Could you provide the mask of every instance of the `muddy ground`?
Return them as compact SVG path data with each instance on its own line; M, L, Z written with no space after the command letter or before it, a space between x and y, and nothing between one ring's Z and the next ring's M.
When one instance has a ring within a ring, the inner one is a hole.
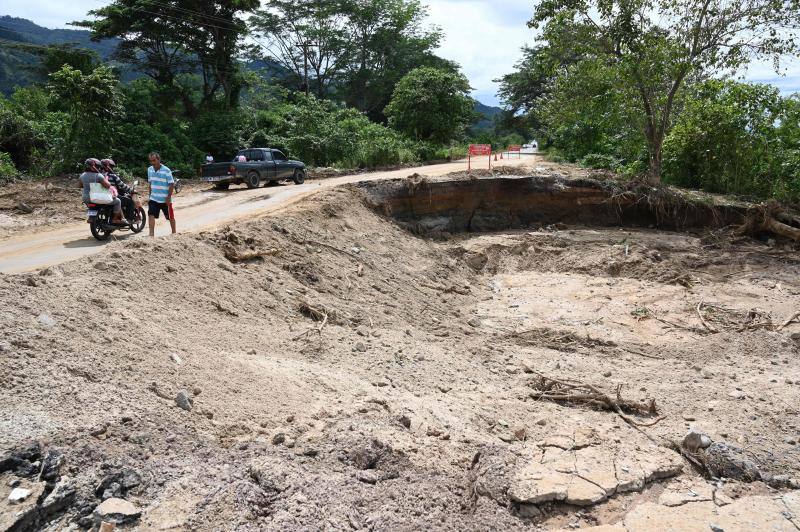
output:
M120 528L192 530L454 530L596 528L600 530L797 530L800 525L800 360L800 323L783 325L800 307L800 255L790 247L716 234L680 234L641 228L543 226L499 233L465 234L434 240L407 232L366 206L363 188L347 186L320 193L283 214L206 233L112 243L99 255L32 274L0 276L0 528L61 530L94 527L102 520L123 522ZM553 381L590 385L613 399L607 405L575 396L569 401L546 399L547 392L569 389ZM690 428L708 438L690 450L680 445ZM30 492L17 503L8 501L13 488ZM626 400L624 411L608 410L614 399Z

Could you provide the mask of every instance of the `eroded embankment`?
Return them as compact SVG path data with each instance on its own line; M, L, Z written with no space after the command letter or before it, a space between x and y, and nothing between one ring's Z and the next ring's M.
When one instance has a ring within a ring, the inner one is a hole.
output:
M558 223L603 226L617 225L675 230L710 228L743 223L746 216L746 208L732 205L714 205L709 201L691 200L674 192L652 189L645 192L622 189L612 183L586 179L568 179L544 175L540 176L446 180L410 179L360 183L360 187L367 195L370 205L379 212L392 218L403 226L417 233L450 233L496 231Z
M126 527L145 529L239 530L357 529L516 530L604 525L606 530L662 530L684 521L703 529L789 528L800 511L800 490L766 485L765 475L798 477L797 414L799 323L775 330L800 303L799 265L758 242L712 248L692 235L643 230L569 228L459 236L445 241L416 237L365 207L353 188L337 188L272 217L207 233L113 242L98 255L33 274L0 277L0 528L56 530L93 527L125 508ZM682 439L689 427L744 450L749 462L724 463L726 478L751 462L763 473L738 480L710 483L664 441ZM616 412L576 398L543 397L554 388L536 373L564 382L579 381L626 399L626 416L651 426L634 428ZM16 487L28 494L13 504L8 498ZM717 333L704 329L696 310L698 301L705 320ZM655 401L657 414L636 407ZM747 314L758 300L763 312Z

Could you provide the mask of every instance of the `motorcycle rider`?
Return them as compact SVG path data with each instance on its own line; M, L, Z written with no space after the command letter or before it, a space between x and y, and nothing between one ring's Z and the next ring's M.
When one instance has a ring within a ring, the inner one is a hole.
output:
M90 184L95 183L100 183L103 187L108 189L112 186L106 178L101 172L101 162L95 158L90 158L85 160L85 171L80 175L79 180L82 191L82 199L85 204L90 204ZM123 217L120 198L115 197L112 203L113 215L111 223L116 224L128 224L127 220Z
M123 212L128 219L134 219L134 201L132 197L132 193L133 189L128 185L124 181L115 171L116 165L112 159L108 158L100 160L102 171L109 183L117 189L118 195L122 206Z

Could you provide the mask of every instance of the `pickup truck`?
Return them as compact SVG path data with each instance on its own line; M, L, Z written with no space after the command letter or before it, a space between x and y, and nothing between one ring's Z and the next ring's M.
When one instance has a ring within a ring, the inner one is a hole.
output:
M228 189L231 184L246 184L247 188L256 188L263 184L291 179L296 184L302 184L306 176L306 169L303 162L288 159L280 150L268 148L252 148L239 151L232 162L226 163L213 163L205 164L200 167L199 177L203 181L214 183L215 188L222 190Z

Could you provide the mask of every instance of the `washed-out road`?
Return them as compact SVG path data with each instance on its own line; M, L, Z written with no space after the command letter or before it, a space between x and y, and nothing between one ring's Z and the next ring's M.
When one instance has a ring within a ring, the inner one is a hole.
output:
M174 202L178 232L201 231L238 220L249 219L270 214L313 195L320 190L348 183L371 180L402 178L415 173L433 177L466 170L466 160L456 162L396 170L358 174L320 180L310 180L300 186L291 184L247 190L237 187L225 192L211 190L185 195L176 196ZM101 251L106 242L98 242L91 236L87 223L74 223L54 229L37 230L21 233L0 241L0 273L21 273L35 270L83 257ZM530 164L540 160L538 156L526 155L519 159L514 158L495 163L509 166ZM140 235L133 235L128 232L116 232L109 240L147 237L147 228ZM157 223L156 236L169 235L169 223L161 218ZM488 168L487 161L473 161L473 168Z

